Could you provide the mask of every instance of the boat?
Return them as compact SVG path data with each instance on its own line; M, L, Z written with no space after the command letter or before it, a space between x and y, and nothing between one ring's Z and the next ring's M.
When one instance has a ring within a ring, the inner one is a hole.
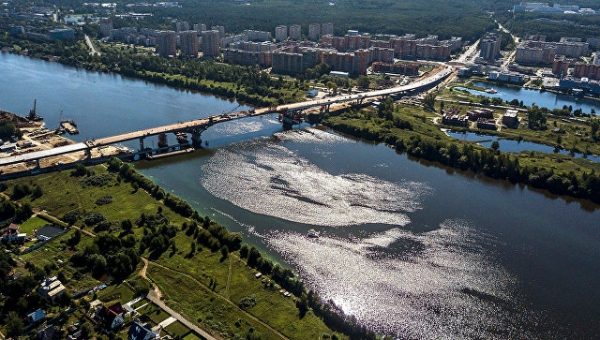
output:
M74 135L79 134L79 131L76 124L73 120L64 120L60 122L60 128L62 129L71 135Z
M308 232L307 236L310 238L319 238L320 235L319 232L315 231L314 229L310 229Z
M492 94L496 94L497 92L498 91L492 88L489 88L484 91L487 93Z

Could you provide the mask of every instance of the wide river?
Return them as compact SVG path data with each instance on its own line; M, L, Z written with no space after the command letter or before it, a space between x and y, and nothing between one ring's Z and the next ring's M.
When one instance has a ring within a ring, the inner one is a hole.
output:
M162 186L191 202L197 209L245 235L246 239L295 268L309 285L369 326L407 338L599 338L600 330L600 207L554 197L522 187L480 178L412 160L382 145L373 145L314 128L283 132L274 116L216 125L202 135L211 148L209 152L163 161L138 164L142 171ZM0 54L0 109L25 114L36 97L39 110L49 126L56 126L60 116L75 119L81 131L78 140L233 110L239 104L202 94L185 92L117 76L84 71L14 55ZM311 240L305 236L311 227L321 232L321 238Z

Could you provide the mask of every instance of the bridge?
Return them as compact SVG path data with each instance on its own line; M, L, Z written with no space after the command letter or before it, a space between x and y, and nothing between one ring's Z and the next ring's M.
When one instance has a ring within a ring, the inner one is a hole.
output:
M5 166L27 162L38 162L42 159L77 152L85 152L90 158L92 149L128 141L138 140L140 144L140 150L144 151L144 139L153 136L164 136L168 133L191 133L193 147L199 147L201 143L200 134L211 125L244 118L260 116L272 113L281 113L298 112L317 107L328 107L334 104L353 102L361 103L365 100L401 94L415 93L435 86L448 77L454 70L452 66L445 65L443 70L410 84L386 89L313 100L247 111L218 115L146 129L121 134L53 148L46 150L0 158L0 166Z

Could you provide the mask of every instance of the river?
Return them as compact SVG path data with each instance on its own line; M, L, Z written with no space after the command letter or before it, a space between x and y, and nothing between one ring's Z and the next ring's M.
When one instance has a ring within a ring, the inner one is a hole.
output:
M211 147L210 151L157 162L138 163L140 170L169 191L176 193L232 230L243 232L245 238L296 269L310 286L370 327L406 338L597 338L600 334L600 211L597 206L554 197L519 186L490 180L415 161L382 145L373 145L314 128L283 132L274 116L219 124L202 134ZM49 126L58 122L61 108L65 117L76 119L81 131L80 140L212 114L234 109L238 104L207 95L180 91L118 76L75 70L61 65L0 53L0 108L25 114L35 97ZM321 232L320 239L308 239L306 233L311 227Z
M497 93L489 93L467 88L459 88L472 94L482 96L493 98L499 98L505 101L511 101L515 99L522 101L525 106L530 106L534 104L540 107L545 107L549 109L561 109L565 106L571 106L574 110L581 109L583 113L591 114L593 109L596 114L600 113L600 101L585 98L579 99L569 95L559 94L547 91L542 92L538 90L485 82L474 82L473 85L484 88L494 89Z

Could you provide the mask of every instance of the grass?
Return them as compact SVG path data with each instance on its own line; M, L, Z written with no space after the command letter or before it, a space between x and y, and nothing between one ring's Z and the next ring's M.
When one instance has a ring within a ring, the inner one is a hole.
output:
M122 305L134 299L134 292L127 283L120 283L120 284L108 286L108 287L102 290L97 293L97 298L101 301L106 303L119 301Z
M187 334L191 332L192 331L180 322L179 321L175 321L169 325L165 328L165 331L175 338L184 338Z
M261 338L268 339L281 339L277 335L264 326L241 313L238 308L222 302L222 299L217 298L206 292L202 286L182 274L175 272L166 270L151 264L148 269L148 275L159 287L164 294L165 300L170 306L179 311L189 319L195 321L203 326L216 331L224 338L237 338L244 337L251 332L251 328L255 334L260 334Z
M35 216L28 219L28 220L21 224L20 228L20 232L25 233L29 234L27 235L32 235L35 231L45 225L49 224L47 221L39 217Z

